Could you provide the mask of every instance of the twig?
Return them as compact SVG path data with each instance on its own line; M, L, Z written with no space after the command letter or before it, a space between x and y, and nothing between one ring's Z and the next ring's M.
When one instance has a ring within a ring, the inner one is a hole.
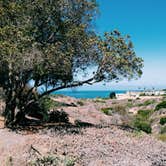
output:
M31 145L31 147L30 148L35 151L35 152L41 156L43 155L35 148Z

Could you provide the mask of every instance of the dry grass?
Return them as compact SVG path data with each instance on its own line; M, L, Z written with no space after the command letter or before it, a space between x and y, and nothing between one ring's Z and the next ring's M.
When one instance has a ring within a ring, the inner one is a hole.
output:
M164 142L166 142L166 132L165 134L161 134L157 136L158 139Z

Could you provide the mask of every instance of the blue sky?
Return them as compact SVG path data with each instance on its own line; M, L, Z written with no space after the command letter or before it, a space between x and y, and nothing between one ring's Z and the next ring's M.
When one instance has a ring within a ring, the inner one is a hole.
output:
M129 81L123 81L118 83L109 83L106 87L101 84L94 85L90 87L87 86L80 89L101 89L99 90L108 89L137 89L138 87L145 88L143 87L150 88L155 87L156 89L161 88L166 88L166 0L98 0L100 8L100 15L96 20L95 27L97 32L102 35L106 31L110 31L114 29L118 29L124 34L129 34L131 37L135 47L136 54L144 59L144 67L143 71L144 73L141 79L128 82Z

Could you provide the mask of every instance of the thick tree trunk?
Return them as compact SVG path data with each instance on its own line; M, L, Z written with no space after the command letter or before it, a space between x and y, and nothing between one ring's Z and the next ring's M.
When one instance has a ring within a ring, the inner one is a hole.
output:
M6 104L5 113L4 111L5 121L5 125L8 127L12 127L14 123L15 117L15 115L16 103L12 101L8 102Z
M20 126L26 125L25 114L26 116L25 111L25 106L23 105L21 106L19 105L22 109L21 109L18 107L18 103L17 103L13 101L12 101L8 103L6 103L6 106L4 114L6 121L5 119L5 123L6 127L10 127L11 128L17 125L22 125Z
M31 89L26 91L27 90L18 91L21 93L9 91L8 92L6 96L6 106L4 114L5 119L5 123L6 127L13 128L11 127L18 126L24 126L28 124L28 120L26 119L26 115L33 112L33 114L37 114L37 112L42 108L39 108L38 103L38 97L37 99L35 95L39 95L38 94L34 94L32 90Z

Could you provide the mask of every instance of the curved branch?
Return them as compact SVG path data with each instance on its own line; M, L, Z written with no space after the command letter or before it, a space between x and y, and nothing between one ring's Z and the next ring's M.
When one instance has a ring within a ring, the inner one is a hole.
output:
M87 80L73 83L74 84L66 85L62 86L51 89L43 93L39 96L40 98L53 92L59 90L67 88L70 88L80 86L84 84L89 84L91 85L96 82L91 83L94 79L94 77L93 77Z

